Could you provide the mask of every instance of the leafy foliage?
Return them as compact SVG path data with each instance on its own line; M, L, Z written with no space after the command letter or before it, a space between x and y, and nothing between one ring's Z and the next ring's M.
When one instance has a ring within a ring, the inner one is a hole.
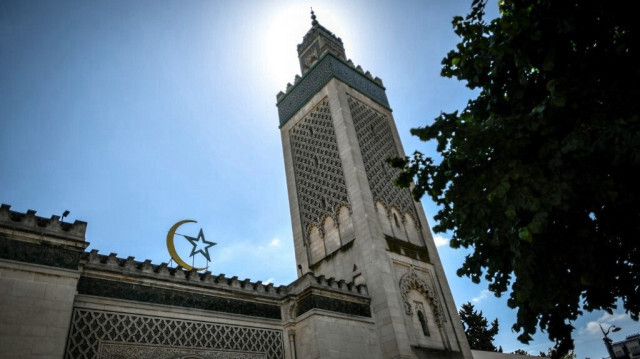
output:
M478 282L483 278L489 282L489 289L498 295L510 290L508 305L517 309L517 319L513 327L522 342L528 343L539 326L555 343L555 357L563 355L573 348L571 323L585 310L613 310L619 297L633 319L637 321L640 311L640 156L640 80L639 31L636 13L628 2L555 1L551 0L525 1L506 0L500 3L501 16L490 21L484 19L484 1L475 0L467 17L454 17L453 28L462 41L444 58L442 75L466 81L469 88L479 90L477 98L470 100L461 112L443 113L430 125L411 131L423 141L435 140L442 159L439 163L417 151L412 158L391 160L393 165L404 169L395 183L407 187L415 179L413 194L417 200L427 193L441 208L435 217L438 223L433 229L438 232L452 231L451 247L474 248L457 273Z
M573 351L574 350L572 350L565 354L558 357L553 348L549 348L547 353L541 352L539 354L540 357L556 357L560 359L576 359L577 357Z
M557 354L553 348L549 348L547 352L546 353L541 351L538 356L543 357L550 357L555 356L556 358L563 359L576 359L577 356L575 354L573 350L571 350L567 353L563 355L559 356L557 356ZM512 354L517 354L522 355L531 356L528 352L522 349L518 349L511 353Z
M461 306L459 313L470 347L475 350L498 351L498 350L493 344L494 337L498 334L499 327L497 317L492 323L490 328L487 320L483 315L481 311L478 313L469 301Z

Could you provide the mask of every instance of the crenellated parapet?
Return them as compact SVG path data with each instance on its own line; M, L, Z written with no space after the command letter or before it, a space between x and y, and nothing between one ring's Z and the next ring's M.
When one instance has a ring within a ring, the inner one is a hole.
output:
M137 261L132 255L126 258L118 257L116 253L101 254L95 249L82 254L81 262L84 267L84 272L88 275L101 272L115 274L125 277L138 279L143 278L160 280L190 286L228 291L233 291L279 299L291 294L298 292L303 288L312 288L366 297L368 293L366 284L356 284L333 278L327 278L323 275L316 277L311 271L287 286L276 286L272 283L265 284L261 281L252 281L248 278L241 280L236 276L228 277L224 274L213 274L209 271L203 272L189 271L179 266L171 268L167 263L153 264L151 260Z
M345 63L350 67L358 72L363 75L370 80L373 81L380 86L384 87L382 80L377 76L374 78L372 74L368 71L365 72L360 65L355 65L351 59L348 59ZM297 74L296 73L293 83L287 83L285 91L286 92L280 91L276 96L278 102L287 94L304 78ZM310 66L315 66L320 59L316 59ZM325 55L329 52L325 51L321 56L322 59Z
M63 222L60 217L54 215L50 218L36 216L36 211L29 210L24 213L11 210L9 205L1 204L0 210L0 300L3 310L0 320L0 325L11 329L0 334L3 344L0 345L0 357L33 357L62 358L64 354L66 339L71 319L77 284L80 277L79 262L81 256L88 244L85 240L86 223L79 221L72 223Z
M74 223L70 223L61 221L59 216L53 214L50 218L40 217L35 215L36 211L32 210L28 210L24 213L10 210L11 205L3 204L0 207L0 226L8 229L45 235L53 237L83 241L85 240L85 235L87 224L86 222L76 220Z
M63 222L59 216L54 215L50 218L35 216L36 211L29 210L25 213L11 211L9 205L4 204L0 205L0 259L66 269L77 270L80 256L89 243L85 242L86 222L78 221L71 223Z
M356 284L353 282L347 282L344 280L339 280L333 277L329 278L323 275L317 276L312 272L308 272L289 285L286 291L288 293L296 293L301 291L301 289L313 288L322 290L326 290L345 294L366 297L369 295L366 284Z
M0 260L6 268L12 268L16 262L35 264L39 270L52 273L53 268L62 269L71 274L75 285L68 287L87 301L122 300L136 302L143 305L160 305L205 311L225 315L250 317L254 320L271 322L283 320L283 313L290 311L293 304L295 316L316 310L335 315L353 315L367 318L371 316L369 295L365 285L308 273L287 286L259 281L206 272L189 271L179 266L173 267L166 263L155 264L150 260L136 260L133 256L119 257L116 253L102 254L97 250L84 251L88 243L84 241L86 222L65 223L57 216L46 218L35 216L35 210L22 213L11 211L7 204L0 207Z
M142 261L136 261L134 257L120 258L114 252L108 255L100 254L96 249L84 253L81 260L84 265L85 273L89 275L104 273L116 274L125 278L146 279L155 280L205 289L228 291L278 299L286 294L286 287L282 285L277 287L272 283L265 284L261 281L253 282L249 279L240 280L237 276L228 277L224 274L213 274L209 271L203 272L189 271L179 266L171 268L167 263L153 264L149 259Z
M314 275L311 271L299 278L287 287L288 297L292 299L288 311L289 315L288 319L293 320L309 312L313 313L314 310L337 313L366 318L370 318L371 314L370 299L366 285L362 284L357 284L333 278L327 278L323 275L319 276Z
M149 260L137 261L132 257L122 258L113 253L105 255L94 250L84 253L81 259L82 273L78 285L78 293L82 295L198 309L268 319L282 320L282 306L286 303L293 303L295 315L299 315L315 309L331 312L342 315L346 314L367 317L371 316L367 286L308 273L287 286L277 286L247 279L241 280L236 276L228 277L224 274L214 274L207 272L188 271L180 267L171 267L166 263L154 264Z
M298 76L294 79L294 84L288 83L285 92L280 92L276 95L280 122L280 128L309 100L309 98L327 84L331 79L336 78L347 84L353 88L370 97L374 101L388 109L390 109L384 86L381 79L377 77L373 77L369 71L364 71L358 64L357 66L350 60L345 60L340 58L331 52L327 50L316 60L314 60L309 69L304 73L302 77Z

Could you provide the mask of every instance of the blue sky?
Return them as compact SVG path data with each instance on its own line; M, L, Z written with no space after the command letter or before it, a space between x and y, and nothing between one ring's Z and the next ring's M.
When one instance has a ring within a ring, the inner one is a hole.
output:
M207 240L219 243L211 249L211 272L287 285L296 278L290 219L275 97L299 72L296 47L310 26L309 7L314 6L319 22L342 38L349 58L383 80L406 153L420 150L433 155L434 146L410 137L409 129L431 122L440 112L461 109L473 94L459 81L439 77L442 57L459 41L451 29L451 17L468 13L470 1L347 1L85 1L69 2L1 0L0 5L0 201L21 212L32 208L45 217L71 210L68 219L88 221L87 239L92 249L159 263L170 261L164 242L169 227L181 219L198 220L180 229L194 237L202 227ZM444 245L438 248L458 306L470 300L491 320L497 317L502 328L495 342L509 352L520 348L536 353L551 346L543 333L529 346L518 343L510 329L516 314L505 306L506 300L496 298L484 288L454 274L467 253ZM578 358L606 356L596 322L615 324L625 329L613 336L615 341L640 330L640 326L621 313L591 313L574 323ZM438 210L427 198L422 202L430 219ZM446 244L446 234L438 236ZM489 10L495 15L495 3Z

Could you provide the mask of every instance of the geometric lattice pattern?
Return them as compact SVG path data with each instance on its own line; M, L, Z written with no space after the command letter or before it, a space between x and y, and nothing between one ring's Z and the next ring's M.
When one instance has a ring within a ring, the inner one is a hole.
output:
M379 200L389 208L395 206L404 213L408 212L416 219L415 207L409 190L395 187L393 181L401 170L393 168L386 162L387 158L399 156L387 117L349 95L348 100L367 176L374 200Z
M321 223L327 214L332 216L337 223L337 210L344 205L350 208L347 193L343 170L338 150L337 142L329 107L326 97L317 107L290 130L290 139L295 177L304 235L307 242L311 226L315 224L322 231Z
M69 359L90 358L99 358L100 345L104 343L137 344L145 346L156 346L165 348L188 349L217 351L232 351L261 354L268 359L277 359L284 358L282 331L266 329L236 326L205 322L183 320L159 317L93 310L75 309L73 315L66 351L65 358Z

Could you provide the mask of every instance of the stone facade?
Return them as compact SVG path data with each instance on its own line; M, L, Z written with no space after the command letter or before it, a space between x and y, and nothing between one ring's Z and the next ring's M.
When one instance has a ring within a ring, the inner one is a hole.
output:
M414 202L408 190L394 187L392 181L398 173L385 162L387 158L404 155L382 81L347 60L341 41L313 18L312 26L298 50L302 74L277 97L297 264L300 273L329 276L366 284L369 293L378 351L376 358L470 358L471 354L425 215L419 203ZM305 357L317 357L314 349L300 346L299 351ZM327 43L326 38L338 48L327 47L323 53L317 54L318 44Z
M0 358L262 358L267 359L296 358L295 350L307 350L318 353L319 357L375 357L375 332L367 286L308 273L287 286L278 286L229 277L169 267L166 263L154 264L149 261L136 261L133 257L121 258L115 254L103 255L96 250L83 252L87 245L84 236L86 223L77 221L73 224L61 222L56 215L49 219L36 216L34 210L24 213L12 212L7 204L0 207L0 273L2 313L0 317ZM334 356L336 345L326 345L334 340L348 348ZM336 331L320 329L334 327L338 322L341 329ZM361 344L347 344L352 339Z
M64 353L65 343L73 308L76 286L80 275L78 269L80 256L88 244L84 240L86 223L78 221L72 224L61 222L57 215L48 219L35 216L35 210L24 213L11 212L8 205L1 205L0 210L0 297L0 358L61 358Z
M172 267L165 263L158 264L86 250L85 222L64 223L57 215L49 218L35 216L35 211L15 212L7 205L0 207L0 289L0 358L180 358L279 359L318 358L471 358L471 354L423 210L406 189L395 188L390 182L397 173L386 165L385 158L404 155L382 82L347 59L341 40L317 22L314 15L312 26L298 49L302 73L277 99L299 278L285 287Z
M628 336L624 340L617 342L611 344L611 348L613 352L612 358L629 358L633 359L640 358L640 332L632 335Z

